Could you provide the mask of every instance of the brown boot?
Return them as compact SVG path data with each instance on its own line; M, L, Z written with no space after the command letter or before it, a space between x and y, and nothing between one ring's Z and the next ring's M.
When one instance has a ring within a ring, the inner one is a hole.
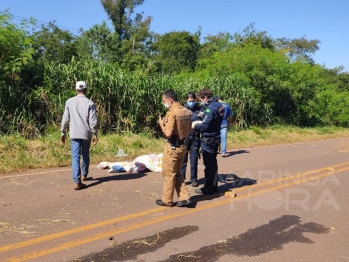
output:
M82 183L83 182L79 182L79 184L78 182L74 188L75 190L79 190L87 188L87 185Z

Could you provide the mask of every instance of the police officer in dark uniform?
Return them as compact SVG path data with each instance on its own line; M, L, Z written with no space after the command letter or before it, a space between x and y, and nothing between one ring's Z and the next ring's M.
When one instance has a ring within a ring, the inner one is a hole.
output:
M197 124L193 125L193 128L201 133L201 146L202 150L203 162L205 166L204 175L205 173L205 185L201 189L197 189L194 191L198 194L212 194L217 191L218 179L218 172L217 155L218 147L220 143L220 129L224 113L224 108L213 95L209 89L205 88L200 90L197 95L201 102L202 106L206 107L204 113L202 123Z
M198 169L199 150L201 145L200 132L196 130L192 130L188 135L188 146L187 144L188 151L184 157L183 164L181 169L181 173L185 180L186 174L186 169L188 161L188 153L190 157L190 177L191 183L193 187L198 187L197 175ZM192 122L202 120L202 108L196 101L196 96L194 92L188 92L186 98L187 102L184 107L188 109L191 114L191 118Z

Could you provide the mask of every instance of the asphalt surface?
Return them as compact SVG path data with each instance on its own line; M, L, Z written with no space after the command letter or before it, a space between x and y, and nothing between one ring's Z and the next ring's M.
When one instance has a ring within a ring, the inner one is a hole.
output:
M75 191L69 167L17 173L0 174L0 261L182 261L349 261L349 208L347 194L349 190L348 162L349 138L342 138L322 141L265 147L243 149L231 151L229 157L223 158L218 154L220 181L218 194L198 197L189 183L188 188L194 203L188 207L162 207L155 205L155 200L161 197L163 181L161 174L149 172L134 174L112 173L91 166L87 189ZM199 181L203 183L203 165L199 161Z

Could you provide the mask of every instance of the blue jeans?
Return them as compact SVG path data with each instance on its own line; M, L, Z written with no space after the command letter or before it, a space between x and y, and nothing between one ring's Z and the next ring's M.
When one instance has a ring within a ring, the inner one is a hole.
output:
M227 135L228 127L222 127L220 131L221 141L221 153L224 154L226 153L227 139Z
M87 176L88 175L90 159L89 152L90 147L91 143L91 139L86 140L82 139L70 139L71 144L72 160L72 173L73 179L75 183L79 183L81 182L81 178L80 157L80 153L82 156L82 172L83 176Z

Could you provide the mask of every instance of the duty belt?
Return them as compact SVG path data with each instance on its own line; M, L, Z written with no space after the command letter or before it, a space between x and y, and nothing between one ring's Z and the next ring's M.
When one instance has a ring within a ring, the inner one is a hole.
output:
M209 145L219 145L221 141L221 137L220 136L217 136L213 137L202 137L202 143Z
M185 140L177 140L179 139L176 140L168 139L168 143L172 144L170 145L175 145L175 146L179 145L183 145Z
M168 139L168 143L172 144L171 145L171 146L175 146L184 145L185 143L185 141L186 139L181 140L175 137L173 138Z

